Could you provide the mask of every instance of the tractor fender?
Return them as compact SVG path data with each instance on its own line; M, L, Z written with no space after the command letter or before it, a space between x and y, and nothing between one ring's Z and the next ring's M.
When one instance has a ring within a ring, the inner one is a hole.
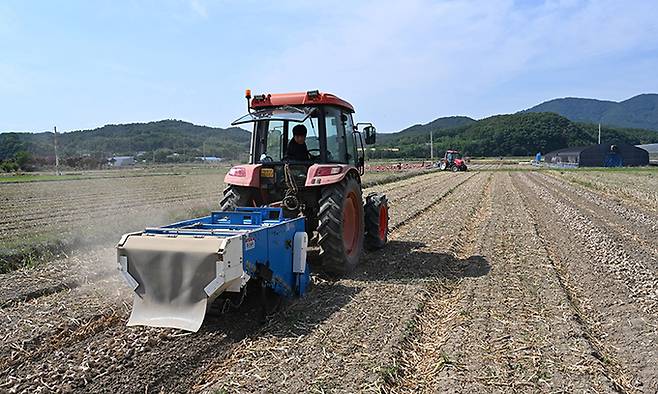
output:
M309 167L305 184L306 187L323 186L333 184L340 182L350 173L354 173L358 180L360 178L358 170L353 165L339 164L314 164Z
M249 187L259 187L260 183L260 170L261 164L246 164L244 165L239 165L232 167L226 175L224 179L225 184Z

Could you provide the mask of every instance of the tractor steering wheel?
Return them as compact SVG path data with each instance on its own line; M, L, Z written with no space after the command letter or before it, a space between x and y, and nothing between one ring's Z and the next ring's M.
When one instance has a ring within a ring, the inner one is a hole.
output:
M309 149L308 152L311 159L312 160L319 160L320 158L320 149ZM311 152L317 152L317 155L312 155Z

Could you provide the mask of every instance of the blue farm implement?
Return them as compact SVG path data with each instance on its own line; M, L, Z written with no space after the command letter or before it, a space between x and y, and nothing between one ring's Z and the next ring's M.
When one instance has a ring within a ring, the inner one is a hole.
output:
M133 309L128 324L178 328L196 332L201 326L207 309L216 297L225 292L241 293L250 278L258 279L281 297L303 296L309 281L309 272L306 262L307 236L303 217L288 219L284 218L282 208L239 208L231 212L214 212L208 216L124 235L117 247L119 268L134 293Z

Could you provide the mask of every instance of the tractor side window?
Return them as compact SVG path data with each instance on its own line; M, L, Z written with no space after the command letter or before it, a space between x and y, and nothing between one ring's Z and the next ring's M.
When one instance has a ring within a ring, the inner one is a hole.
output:
M268 121L268 128L266 138L266 149L263 150L259 160L262 161L264 160L281 161L283 149L283 143L284 121Z
M349 112L344 112L344 116L346 117L346 121L344 123L347 152L347 162L356 165L357 155L356 145L355 141L354 126L352 116Z
M341 113L338 109L327 107L325 115L326 141L327 149L327 161L335 163L346 163L346 153L345 132L341 118Z
M306 143L308 150L315 150L319 149L318 120L317 115L313 115L307 119L302 124L306 127L307 131ZM292 137L292 128L299 123L291 122L289 128L289 139L293 138ZM312 155L317 155L317 152L311 152Z

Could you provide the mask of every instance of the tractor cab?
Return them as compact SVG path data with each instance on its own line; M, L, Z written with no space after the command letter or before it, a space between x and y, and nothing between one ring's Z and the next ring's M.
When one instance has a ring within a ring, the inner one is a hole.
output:
M448 150L447 152L446 150L445 158L447 161L454 162L456 158L457 159L462 159L462 158L461 154L457 151L452 150Z
M369 123L365 124L365 141L352 117L354 110L349 103L333 95L316 91L311 92L271 95L257 95L250 101L250 94L247 95L249 113L233 122L232 125L253 123L253 134L250 159L250 164L258 164L278 162L302 161L306 163L341 164L353 166L363 171L363 143L370 144L375 143L375 128ZM296 160L287 156L287 148L292 139L292 129L297 125L303 125L307 131L306 144L310 155L308 160Z
M257 95L252 98L249 91L246 96L248 103L248 113L233 122L233 126L252 124L252 134L249 165L241 166L244 170L244 178L251 178L248 185L238 178L243 172L232 168L226 183L245 186L258 187L266 193L260 193L258 204L264 204L285 199L286 194L290 194L290 189L302 189L339 182L350 170L360 177L364 172L364 145L375 143L375 128L370 123L355 124L353 118L354 109L351 104L331 94L310 91L305 93L298 93ZM301 125L306 132L304 143L308 155L302 158L291 156L290 151L298 143L294 141L293 128ZM365 137L358 129L360 124L364 126ZM285 201L284 207L295 200L289 199ZM295 203L288 207L295 207Z

